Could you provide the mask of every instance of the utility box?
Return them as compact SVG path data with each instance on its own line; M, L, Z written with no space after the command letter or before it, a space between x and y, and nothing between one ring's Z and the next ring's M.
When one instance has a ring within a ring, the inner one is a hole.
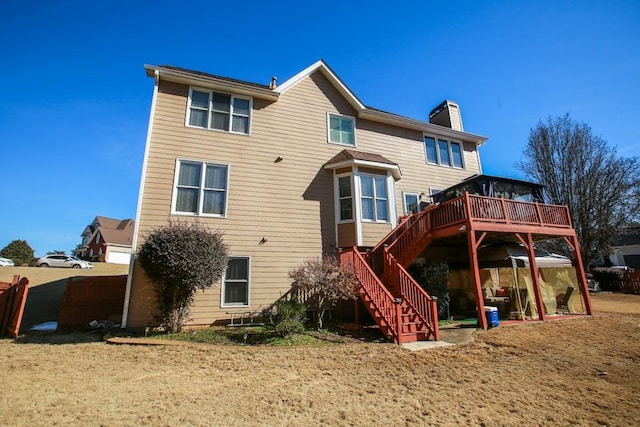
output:
M484 307L485 315L486 319L489 327L492 328L497 327L499 324L498 311L497 307L486 306Z

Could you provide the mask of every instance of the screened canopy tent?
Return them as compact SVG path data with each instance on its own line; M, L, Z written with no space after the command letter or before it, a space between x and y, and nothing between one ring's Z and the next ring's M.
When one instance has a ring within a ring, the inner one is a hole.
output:
M485 268L492 267L529 267L529 260L527 250L521 245L513 243L506 243L484 247L478 249L478 257L480 266ZM539 268L552 267L572 267L572 263L570 258L557 254L553 254L543 250L535 249L535 257L536 263Z
M536 201L543 202L543 186L539 184L530 182L501 177L497 177L483 174L484 175L473 175L460 183L432 195L434 203L440 203L461 196L466 192L482 196L510 199L513 200L531 202Z

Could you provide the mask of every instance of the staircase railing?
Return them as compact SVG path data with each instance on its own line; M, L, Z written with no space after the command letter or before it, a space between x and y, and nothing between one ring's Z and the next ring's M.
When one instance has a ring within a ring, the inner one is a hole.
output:
M388 333L396 343L400 343L401 320L400 319L400 305L379 279L356 248L353 248L342 251L339 256L341 264L351 264L354 268L356 275L360 282L362 291L373 305L373 307L378 314L379 318L373 313L376 320L381 327L386 327ZM379 323L381 319L383 324Z
M386 248L389 253L394 256L398 262L404 264L403 261L410 262L423 250L427 242L430 238L431 224L431 215L432 209L427 209L415 214L415 217L411 224L402 231Z
M403 298L416 314L421 322L425 325L428 331L428 337L432 336L435 340L439 340L437 300L427 294L425 290L418 284L398 261L394 257L387 248L385 251L385 275L391 283L394 288L398 289Z

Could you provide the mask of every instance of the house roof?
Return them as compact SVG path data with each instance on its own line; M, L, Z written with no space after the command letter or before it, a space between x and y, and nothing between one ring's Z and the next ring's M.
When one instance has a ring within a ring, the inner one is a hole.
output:
M640 245L640 226L636 226L634 227L630 227L624 230L618 234L614 235L611 242L611 246L615 247L630 246Z
M393 176L397 180L401 178L401 172L398 164L378 154L370 153L348 149L344 149L327 162L324 166L325 169L334 169L347 166L357 165L383 169L391 171Z
M93 223L99 223L99 226L94 231L94 235L99 231L105 243L124 246L131 246L132 244L135 221L131 219L120 220L101 216L97 216Z
M111 229L113 228L104 228L102 226L99 230L105 243L109 244L125 246L131 246L133 238L133 231L134 229L132 220L127 220L131 222L127 224L125 228Z
M359 118L419 131L427 132L442 136L471 142L478 146L483 144L487 139L486 137L456 130L424 121L402 116L367 106L356 96L322 59L320 59L273 89L266 85L259 84L168 65L157 66L151 65L144 65L148 76L170 81L225 91L229 91L240 94L273 101L277 101L281 95L285 93L307 77L316 72L320 72L342 95L356 111Z

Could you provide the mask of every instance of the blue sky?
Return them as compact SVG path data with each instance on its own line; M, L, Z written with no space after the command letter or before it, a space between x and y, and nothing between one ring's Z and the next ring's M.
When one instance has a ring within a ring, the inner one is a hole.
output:
M640 156L640 139L636 128L640 114L640 1L403 1L245 2L89 1L0 0L0 206L0 249L14 239L26 239L39 256L56 249L71 251L80 241L80 233L97 214L121 219L134 217L153 85L145 75L143 64L167 64L267 84L273 74L282 82L322 57L366 105L425 121L429 111L445 98L459 103L466 131L490 137L480 153L485 174L524 178L514 167L531 130L540 119L570 113L574 119L586 122L624 156Z

